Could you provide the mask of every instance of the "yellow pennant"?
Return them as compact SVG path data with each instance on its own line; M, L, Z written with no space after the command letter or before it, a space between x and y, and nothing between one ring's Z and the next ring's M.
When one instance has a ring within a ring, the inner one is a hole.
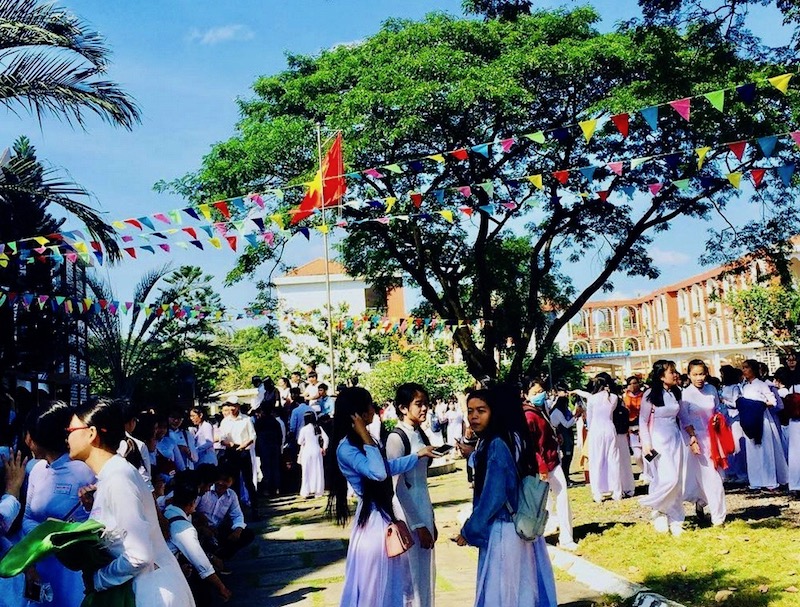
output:
M435 155L430 155L425 158L427 158L435 161L439 163L444 163L445 159L443 155L441 154L433 154Z
M34 239L39 245L43 246L49 243L49 241L47 238L40 236L36 237L34 237Z
M769 83L784 94L786 94L788 89L789 83L793 75L794 74L789 73L777 76L768 79Z
M218 237L213 237L209 239L209 243L213 246L218 249L221 248L221 243Z
M539 189L543 189L543 179L541 173L536 175L532 175L527 177L527 178L535 187Z
M397 197L388 197L385 199L386 207L386 213L390 212L397 201Z
M211 221L211 217L210 206L207 204L200 204L199 207L200 210L207 221Z
M321 226L320 224L317 228L321 233L326 234L329 232L329 225L323 224Z
M728 180L735 188L739 189L742 176L742 172L734 172L727 175Z
M597 119L588 120L579 122L579 125L583 133L587 143L589 142L593 135L596 129L597 123Z
M450 223L453 223L454 219L452 210L441 210L443 211L439 211L439 212L444 219Z
M86 253L88 252L88 248L85 242L79 241L75 242L72 246L80 253Z
M112 226L116 229L120 230L124 230L126 226L123 222L119 221L112 221Z
M702 147L695 150L698 156L698 163L697 161L698 169L702 167L706 156L711 149L711 147Z
M272 214L274 215L270 215L270 220L274 223L282 230L284 229L284 219L282 215L278 214Z

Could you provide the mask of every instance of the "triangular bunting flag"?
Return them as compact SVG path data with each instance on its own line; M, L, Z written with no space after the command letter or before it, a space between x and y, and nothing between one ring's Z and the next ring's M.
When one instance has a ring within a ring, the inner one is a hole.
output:
M690 121L691 98L685 98L678 100L670 101L669 104L679 115L687 121Z
M644 119L653 131L658 130L658 106L652 106L647 108L640 110L640 113Z
M601 201L606 202L608 199L610 194L610 190L603 190L597 192L597 196Z
M237 251L237 237L235 236L226 236L226 241L227 239L228 244L233 251Z
M194 208L190 207L188 207L181 210L192 218L196 220L199 220L200 218L197 212Z
M681 157L681 153L676 153L672 154L669 154L663 157L666 164L673 170L677 169L677 168L680 163Z
M777 76L768 79L769 83L784 94L786 94L788 89L789 83L793 75L794 74L789 73Z
M493 195L493 184L491 181L487 181L478 185L486 192L487 196L491 198Z
M714 108L721 112L725 111L724 110L725 96L725 89L707 93L703 95L709 102Z
M747 141L741 141L728 144L730 151L735 155L737 159L741 161L747 146Z
M654 183L648 185L648 188L650 192L653 196L657 195L661 190L664 184L660 183Z
M322 225L317 226L318 231L323 234L325 234L329 233L330 227L331 226L324 224L320 224Z
M764 176L766 172L766 169L761 168L757 169L752 169L750 172L751 177L756 188L759 188L762 182Z
M758 138L757 142L765 158L770 158L776 148L778 137L773 135L774 136L769 136Z
M706 147L697 148L695 151L698 156L698 160L697 163L698 169L702 168L705 161L706 156L711 149L711 147L705 146Z
M126 248L122 249L131 257L136 259L136 252L135 248L131 247L130 248ZM69 257L69 256L70 255L66 256Z
M672 182L675 187L679 190L685 190L689 188L689 185L690 181L687 177L687 179L676 180Z
M781 179L783 184L787 187L791 185L791 181L795 170L795 164L791 163L777 168L778 175Z
M138 248L145 250L153 254L155 254L155 252L154 247L153 247L149 245L144 245Z
M543 189L543 179L541 173L536 175L532 175L527 177L531 184L532 184L538 189Z
M123 222L135 227L140 230L144 229L143 228L142 224L137 220L135 219L127 219Z
M525 134L524 136L534 142L542 144L545 143L545 134L541 131L537 131L539 132L529 134Z
M170 245L165 243L160 243L158 246L163 250L166 252L170 252Z
M748 105L752 104L755 98L756 90L756 83L750 83L736 87L736 92L739 97L744 103Z
M509 139L504 139L500 141L501 146L504 153L506 153L510 151L516 141L514 138L507 138Z
M218 237L214 236L209 239L209 243L216 248L219 249L221 248L221 242Z
M153 223L150 219L149 217L140 217L139 220L143 225L147 226L150 230L154 230L155 228Z
M570 130L566 127L560 127L552 130L552 137L560 143L563 143L570 139Z
M414 206L418 209L419 209L422 203L423 195L420 193L413 192L410 194L410 198Z
M404 172L399 164L389 164L391 165L386 165L381 168L383 168L390 172L397 174Z
M459 210L466 215L471 217L474 211L472 208L468 207L460 207Z
M470 197L472 193L471 190L470 186L460 186L462 187L458 187L455 189L465 197Z
M192 239L191 244L202 250L204 249L204 248L201 241L197 240L193 240Z
M124 230L126 226L123 222L119 221L113 221L112 224L113 227L118 230Z
M439 211L439 212L444 219L449 223L453 223L454 219L452 210L441 210L443 211Z
M213 202L213 206L222 214L225 219L229 219L231 215L227 202L223 201L219 201L214 203Z
M397 197L388 197L385 199L386 207L386 213L390 212L397 201Z
M651 155L646 157L643 157L635 158L631 160L631 168L632 170L638 168L638 167L652 159Z
M480 210L490 215L494 213L495 209L493 205L482 205L478 207L479 209Z
M557 180L563 185L567 183L569 176L569 170L559 170L561 171L556 171L552 173L553 177Z
M621 113L623 114L618 114L611 117L612 122L621 134L623 138L627 138L629 131L629 113Z
M611 171L620 176L622 176L624 163L620 161L616 162L611 162L606 165Z
M278 214L274 214L270 215L270 220L277 225L279 229L283 230L284 228L284 219L282 215Z
M428 159L435 161L439 163L444 163L445 159L443 155L441 154L435 154L425 157Z
M152 216L156 219L167 224L171 224L170 218L168 217L163 213L157 213Z
M795 131L790 133L790 135L794 142L799 146L800 146L800 131Z
M593 166L588 167L584 167L579 170L582 175L588 180L586 181L592 181L597 167Z
M449 152L449 154L458 160L464 161L468 159L468 152L466 148L462 148Z
M579 125L583 133L587 143L590 141L596 129L597 125L597 119L590 119L592 120L580 121Z
M306 227L300 227L298 231L308 240L310 241L310 230Z
M489 143L484 143L471 147L471 151L484 157L488 159L489 153Z
M210 208L210 205L206 204L200 204L198 207L200 211L203 215L207 221L211 221L212 219Z
M734 188L739 189L740 184L742 177L742 172L732 172L726 176L728 180Z

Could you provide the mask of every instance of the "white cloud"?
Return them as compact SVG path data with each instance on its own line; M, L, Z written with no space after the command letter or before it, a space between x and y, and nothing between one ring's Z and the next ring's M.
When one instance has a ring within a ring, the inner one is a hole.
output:
M195 28L190 33L188 37L190 42L198 42L204 45L213 45L225 42L236 40L240 41L254 39L255 33L245 25L236 24L221 26L202 31Z
M693 268L695 264L690 255L679 251L665 250L654 247L649 250L649 252L655 264L660 265L673 266L686 265L691 264Z

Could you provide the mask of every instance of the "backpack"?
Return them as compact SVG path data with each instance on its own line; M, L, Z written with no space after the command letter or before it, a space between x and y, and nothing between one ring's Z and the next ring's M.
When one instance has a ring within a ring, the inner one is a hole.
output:
M510 503L506 501L506 506L512 518L518 536L525 541L533 541L544 534L549 515L546 507L550 488L547 482L534 475L529 475L519 479L518 487L518 506L515 512L511 507Z
M441 423L437 414L433 412L430 423L430 427L432 432L437 433L441 431Z
M618 403L612 414L612 420L616 433L620 435L627 434L629 430L630 426L629 412L622 402L623 401L618 401Z

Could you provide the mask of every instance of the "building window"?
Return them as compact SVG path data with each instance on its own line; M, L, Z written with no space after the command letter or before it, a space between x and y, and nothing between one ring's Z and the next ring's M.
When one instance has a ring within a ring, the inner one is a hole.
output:
M366 288L364 293L365 299L365 307L369 310L373 310L379 313L386 314L388 307L388 300L385 290L369 287Z

